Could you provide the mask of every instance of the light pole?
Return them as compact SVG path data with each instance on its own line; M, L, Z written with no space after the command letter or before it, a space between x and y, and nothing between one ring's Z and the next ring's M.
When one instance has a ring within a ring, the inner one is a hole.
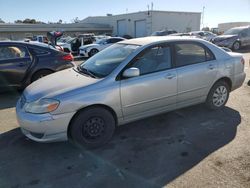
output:
M204 18L205 6L203 6L202 15L202 30L204 27Z

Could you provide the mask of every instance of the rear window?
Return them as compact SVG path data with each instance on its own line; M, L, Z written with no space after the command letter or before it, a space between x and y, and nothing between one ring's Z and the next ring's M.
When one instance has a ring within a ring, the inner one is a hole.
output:
M176 55L176 63L177 67L179 67L193 64L200 63L213 60L215 59L214 56L211 51L198 44L192 43L180 43L175 45Z
M49 51L45 50L46 49L36 48L31 48L32 51L37 55L45 55L49 54Z

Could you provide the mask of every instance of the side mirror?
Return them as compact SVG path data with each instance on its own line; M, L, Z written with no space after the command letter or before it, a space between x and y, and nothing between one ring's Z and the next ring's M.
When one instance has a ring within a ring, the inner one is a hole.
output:
M140 75L140 70L138 68L132 67L127 69L123 72L122 76L123 74L123 77L128 78L136 77Z

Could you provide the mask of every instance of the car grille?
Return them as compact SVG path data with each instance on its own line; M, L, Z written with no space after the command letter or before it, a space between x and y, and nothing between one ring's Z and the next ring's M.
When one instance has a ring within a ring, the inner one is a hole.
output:
M26 102L26 99L24 95L22 95L20 99L20 107L23 108Z

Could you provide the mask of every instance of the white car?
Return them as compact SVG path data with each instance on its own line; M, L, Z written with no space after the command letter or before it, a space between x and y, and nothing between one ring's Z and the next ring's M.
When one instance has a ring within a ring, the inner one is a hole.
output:
M80 55L86 57L90 57L94 55L99 52L115 43L125 40L125 38L117 37L112 37L104 39L103 39L95 43L87 45L82 46L79 48L80 52Z
M210 41L217 36L217 35L211 32L207 31L192 31L194 32L190 32L190 34L199 38L201 38L205 40Z

